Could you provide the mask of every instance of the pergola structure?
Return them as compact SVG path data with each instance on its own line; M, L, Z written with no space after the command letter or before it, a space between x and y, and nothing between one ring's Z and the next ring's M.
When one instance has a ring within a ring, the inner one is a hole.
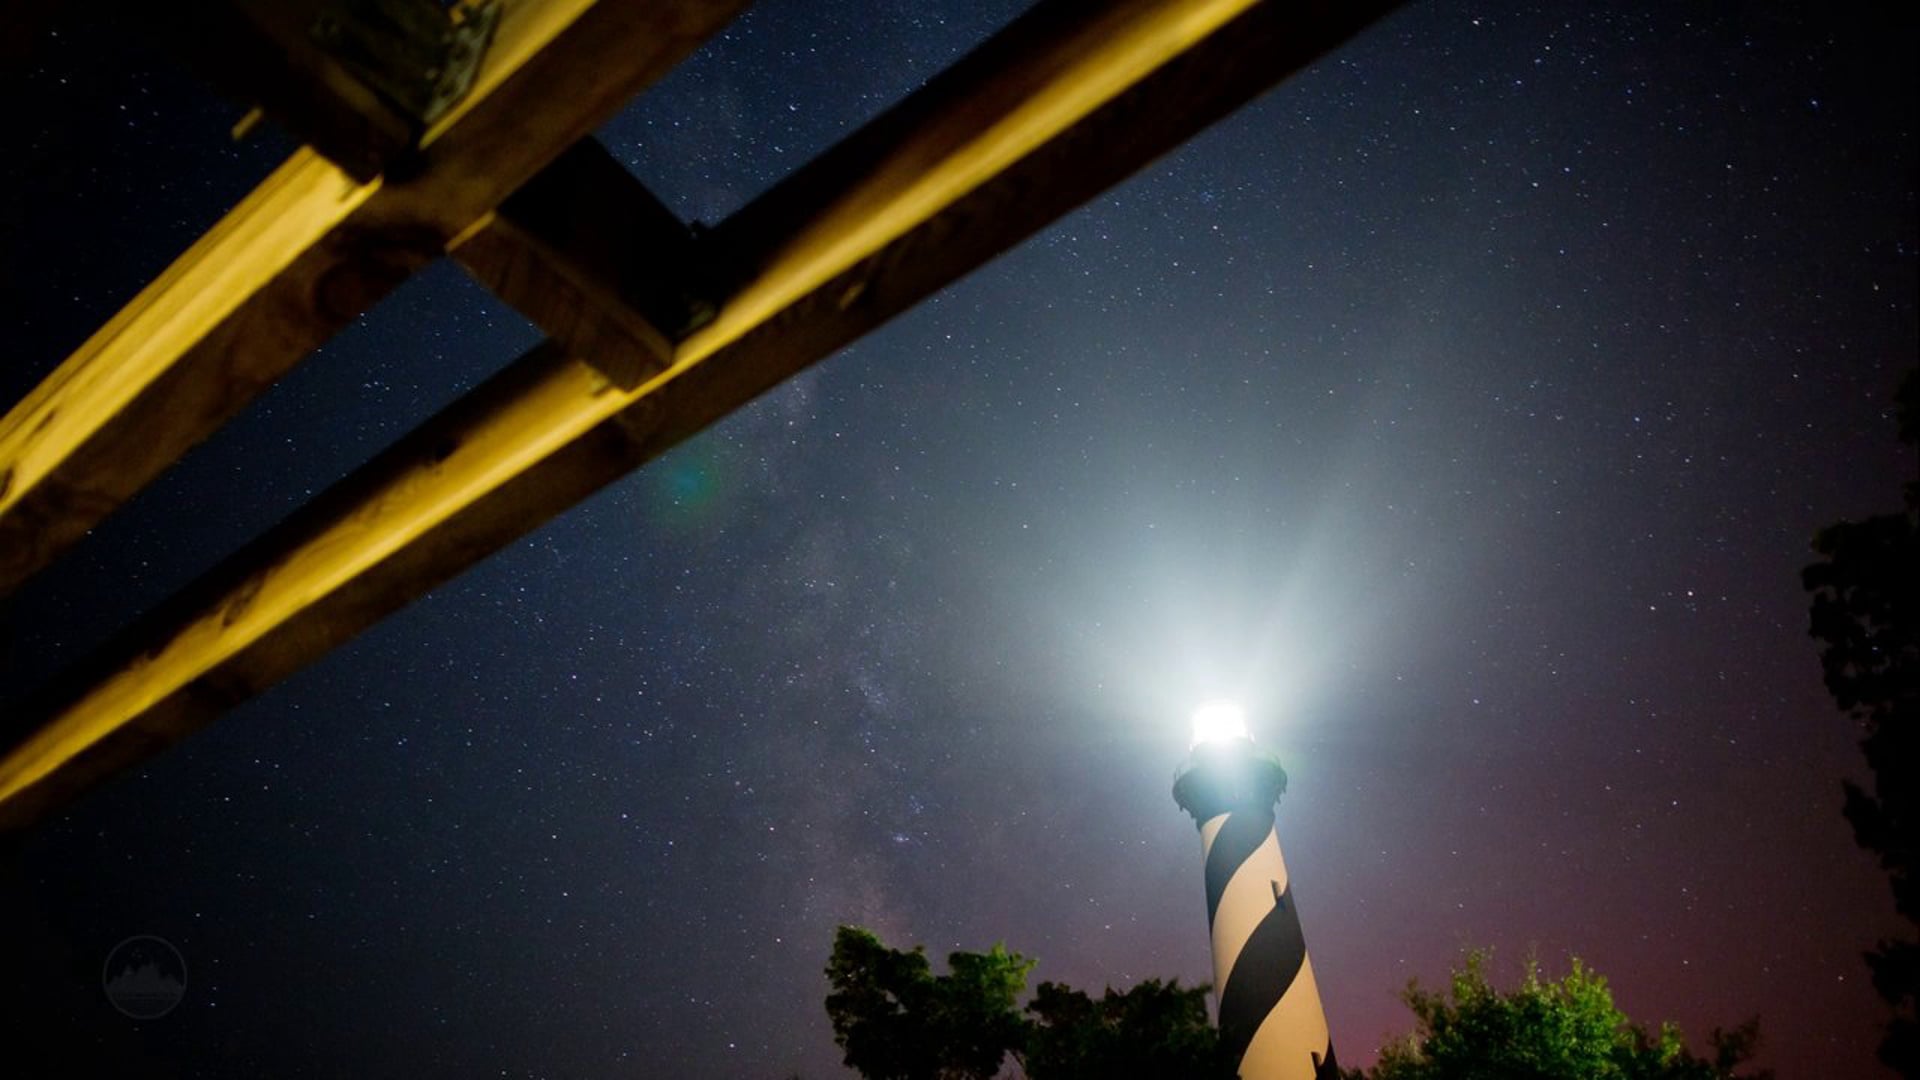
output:
M736 16L746 0L214 0L194 5L181 44L197 68L306 143L0 420L0 597L29 578L292 367L431 260L447 255L541 328L547 339L158 607L0 726L0 829L24 828L111 774L152 755L596 491L1034 233L1345 40L1395 5L1385 0L1044 0L952 67L712 229L695 232L668 211L589 134Z

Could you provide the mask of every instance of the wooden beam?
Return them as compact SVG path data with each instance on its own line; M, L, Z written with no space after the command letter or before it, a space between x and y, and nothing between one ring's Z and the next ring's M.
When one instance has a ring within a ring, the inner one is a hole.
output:
M620 389L631 390L670 366L677 340L711 319L718 285L691 231L593 138L575 145L455 243L453 254L478 280L541 327L565 351L597 365Z
M201 0L195 3L154 5L143 0L120 0L111 4L116 15L162 43L167 52L225 96L248 108L256 108L357 181L369 181L414 149L420 127L315 44L310 31L326 0Z
M679 341L670 366L629 391L552 343L536 349L224 565L32 709L36 730L0 761L0 826L22 826L96 780L191 731L598 489L1009 247L1352 35L1391 5L1200 0L1164 3L1121 1L1091 12L1084 3L1044 3L919 93L723 225L713 243L737 259L735 284L712 322Z
M523 0L508 5L470 94L425 131L407 170L360 183L310 149L297 153L0 420L0 596L40 568L288 369L397 285L547 164L727 22L745 0Z

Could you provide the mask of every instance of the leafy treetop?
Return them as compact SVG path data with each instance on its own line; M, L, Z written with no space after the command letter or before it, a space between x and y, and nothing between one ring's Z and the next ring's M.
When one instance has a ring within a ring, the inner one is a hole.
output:
M1634 1023L1615 1006L1605 979L1575 958L1567 975L1558 980L1542 979L1537 963L1529 962L1519 986L1505 993L1494 986L1488 976L1489 954L1473 950L1452 977L1446 992L1431 992L1412 982L1401 996L1416 1016L1417 1029L1403 1040L1384 1047L1373 1071L1348 1070L1346 1080L1730 1080L1758 1046L1757 1020L1713 1035L1714 1058L1702 1059L1689 1052L1679 1030L1669 1023L1652 1032ZM1771 1074L1754 1073L1749 1080L1761 1080Z
M1043 982L1023 1012L1016 1006L1034 962L997 944L986 953L954 952L948 958L948 974L934 975L923 948L894 950L865 928L839 927L827 971L831 989L825 1004L846 1064L870 1080L990 1080L1009 1058L1030 1080L1117 1080L1178 1077L1194 1080L1232 1080L1231 1064L1224 1060L1206 1011L1206 987L1181 987L1177 981L1148 980L1122 993L1109 988L1099 1000L1059 983Z

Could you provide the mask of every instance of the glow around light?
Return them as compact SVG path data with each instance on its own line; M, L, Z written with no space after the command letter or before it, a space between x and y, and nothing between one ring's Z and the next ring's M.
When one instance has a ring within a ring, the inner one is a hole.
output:
M1232 701L1217 700L1202 704L1193 714L1193 745L1248 739L1249 735L1244 709Z

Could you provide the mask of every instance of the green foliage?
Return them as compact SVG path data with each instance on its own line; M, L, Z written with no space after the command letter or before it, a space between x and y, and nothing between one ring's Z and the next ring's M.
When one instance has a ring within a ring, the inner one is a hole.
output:
M1149 979L1122 993L1109 988L1098 1002L1079 990L1051 982L1042 983L1026 1010L1033 1015L1024 1059L1028 1075L1036 1080L1076 1080L1080 1078L1179 1077L1185 1080L1231 1080L1234 1070L1207 1016L1206 987L1181 987L1177 980L1165 982Z
M844 925L838 929L827 971L831 989L825 1004L846 1064L870 1080L982 1080L996 1075L1010 1053L1031 1080L1117 1080L1172 1077L1231 1080L1232 1068L1224 1062L1206 1012L1205 990L1151 979L1123 993L1108 989L1097 1003L1084 993L1056 983L1042 983L1024 1015L1015 1007L1035 963L998 945L986 953L956 952L948 957L949 974L934 975L921 946L909 951L890 948L870 931Z
M1488 954L1471 951L1445 992L1430 992L1412 982L1402 996L1416 1016L1417 1030L1402 1041L1384 1047L1373 1072L1347 1071L1347 1080L1725 1080L1751 1055L1757 1044L1757 1024L1750 1023L1729 1033L1714 1032L1715 1057L1711 1062L1691 1055L1678 1029L1666 1024L1654 1033L1635 1025L1615 1006L1605 979L1575 958L1567 975L1558 980L1543 980L1536 963L1529 963L1517 988L1503 993L1488 978Z
M949 958L950 974L934 976L922 946L909 952L888 948L871 931L842 925L837 931L827 973L832 989L825 1003L838 1044L844 1049L844 1062L871 1080L982 1080L995 1076L1005 1055L1021 1045L1025 1029L1014 1007L1034 963L997 945L987 953L954 952Z
M1821 643L1821 663L1826 685L1839 707L1860 725L1864 733L1861 745L1873 776L1872 791L1846 782L1844 812L1861 846L1874 853L1889 876L1898 913L1920 926L1920 570L1920 479L1906 485L1904 511L1855 522L1840 522L1818 532L1813 545L1821 560L1803 570L1803 584L1812 595L1810 634ZM1905 1076L1920 1076L1920 946L1911 941L1885 941L1867 956L1876 989L1895 1011L1880 1050L1881 1060ZM1907 376L1900 391L1900 434L1902 441L1920 448L1920 369Z

